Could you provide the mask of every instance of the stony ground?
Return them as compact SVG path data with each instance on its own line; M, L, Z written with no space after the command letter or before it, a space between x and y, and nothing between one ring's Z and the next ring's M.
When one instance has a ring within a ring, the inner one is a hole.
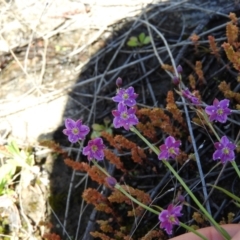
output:
M0 125L0 132L3 139L7 135L29 143L35 143L40 135L52 133L59 126L63 123L62 115L65 109L68 96L68 92L74 84L82 68L89 60L92 55L104 45L104 42L112 33L111 25L126 16L133 16L140 12L140 9L151 1L140 1L142 0L119 1L79 1L62 0L58 1L53 0L48 2L44 1L14 1L6 2L1 0L1 37L0 42L1 62Z

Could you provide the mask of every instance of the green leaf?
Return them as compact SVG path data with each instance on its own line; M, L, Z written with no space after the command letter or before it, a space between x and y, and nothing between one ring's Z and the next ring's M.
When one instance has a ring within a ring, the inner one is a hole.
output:
M100 137L101 136L101 132L97 131L93 131L90 137L92 139L97 138L95 137Z
M113 132L111 128L107 128L109 129L104 130L111 135L113 134Z
M240 203L240 198L228 191L218 186L214 186L215 185L207 184L210 186L212 186L212 187L217 189L221 191L233 199L239 203Z
M143 32L139 34L138 39L139 37L139 42L142 43L144 43L145 35L145 33Z
M92 124L92 129L95 131L101 131L105 129L105 126L104 125L96 124Z
M34 164L34 155L32 154L27 153L26 162L29 166L33 166Z
M146 36L146 37L143 42L144 45L146 45L150 43L151 41L151 40L150 36Z
M131 47L137 47L138 45L138 43L134 41L129 40L127 43L128 46Z
M5 187L5 183L1 182L0 183L0 196L4 194Z
M6 184L10 181L16 170L16 166L10 162L9 162L5 164L0 167L0 186L5 186L5 184Z
M16 142L14 141L10 141L6 147L8 151L14 155L19 155L20 153L19 149Z
M134 36L132 36L131 38L130 36L130 41L133 41L138 42L138 38Z
M136 37L130 37L129 42L128 40L127 45L131 47L135 47L139 45L138 38Z

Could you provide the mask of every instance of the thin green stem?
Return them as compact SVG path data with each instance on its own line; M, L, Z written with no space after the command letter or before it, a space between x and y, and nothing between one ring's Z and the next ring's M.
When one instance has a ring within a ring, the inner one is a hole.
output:
M191 227L190 227L185 224L181 222L180 221L180 226L191 232L192 232L204 240L208 240L206 237L201 234Z
M134 202L138 204L138 205L151 212L155 214L159 215L159 212L155 210L140 202L135 198L133 197L125 190L117 183L115 186L116 190L117 189L130 199Z
M206 210L203 206L197 199L195 196L182 179L171 165L167 161L163 160L164 163L168 168L174 175L183 187L188 193L189 195L209 220L215 227L223 236L226 239L231 239L230 235L218 224Z
M157 215L159 215L159 211L157 211L154 209L140 202L135 198L130 195L125 189L123 189L121 185L117 183L114 187L117 189L126 196L134 202L143 208ZM198 232L196 231L192 228L188 226L181 222L179 222L179 225L187 230L192 232L196 234L198 236L204 240L207 240L207 238L202 235ZM98 165L97 161L93 160L92 161L96 167L97 166L106 176L110 177L110 176L107 171L100 166ZM162 208L161 209L162 211Z
M136 199L133 197L126 191L117 183L115 186L115 188L122 192L122 193L134 202L136 203L147 210L153 213L158 214L159 214L159 212L151 208L140 202ZM92 160L92 161L96 167L97 166L106 176L111 177L108 172L99 165L98 164L95 160Z
M153 151L154 152L158 155L159 155L160 151L147 140L135 127L131 127L130 130L135 133L135 134L139 136L139 138L141 138Z
M174 169L167 161L163 160L163 162L174 175L181 184L186 191L189 195L194 201L200 209L214 226L215 226L216 230L218 230L226 240L230 240L231 238L229 234L218 224L206 210L198 200L182 179ZM158 156L160 152L160 151L151 144L135 127L131 127L130 130L137 134Z
M240 179L240 171L235 161L232 161L231 163L239 177Z
M111 177L111 175L109 175L109 173L103 168L99 165L98 164L96 160L92 160L92 161L96 167L97 166L106 176Z
M212 131L218 140L219 142L220 140L220 138L214 128L212 124L209 120L208 116L206 114L202 109L201 111L199 110L196 111L201 114L208 125L209 127Z
M208 125L210 129L211 129L218 140L219 141L221 140L214 128L211 123L210 123L208 118L204 112L199 111L197 111L201 113ZM235 160L234 162L233 160L232 165L234 168L240 179L240 171L238 167L237 166Z
M159 215L159 212L151 208L140 202L136 199L133 197L118 184L116 184L115 187L117 189L120 191L126 196L134 202L136 203L145 209L149 211L158 215ZM198 232L192 228L181 222L179 222L179 225L187 230L192 232L204 240L208 240L208 239Z

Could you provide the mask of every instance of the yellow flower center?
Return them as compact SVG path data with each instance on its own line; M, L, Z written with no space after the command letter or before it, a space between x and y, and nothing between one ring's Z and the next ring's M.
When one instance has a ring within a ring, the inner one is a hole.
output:
M124 113L123 112L121 116L123 117L121 118L127 119L128 118L128 114L125 112Z
M94 144L91 148L93 152L96 152L98 149L99 148L95 145Z
M175 151L173 147L172 147L170 148L169 148L168 152L171 154L175 154Z
M123 97L125 100L128 99L129 96L126 92L125 94L124 92Z
M170 215L169 218L168 218L171 223L175 223L175 217L172 215Z
M223 148L223 153L227 155L228 153L229 155L229 149L227 148Z
M73 134L76 135L79 133L79 132L78 128L73 128L72 131Z
M217 111L218 115L222 115L223 114L223 110L222 109L218 109Z

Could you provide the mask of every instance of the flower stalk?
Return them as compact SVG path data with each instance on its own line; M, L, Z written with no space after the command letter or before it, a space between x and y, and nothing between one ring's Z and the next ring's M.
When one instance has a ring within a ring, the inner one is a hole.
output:
M149 211L157 215L159 215L159 211L156 210L140 202L135 198L129 194L126 190L122 188L120 184L117 183L113 186L117 189L123 194L133 201L134 202L140 206L148 211ZM198 232L192 228L183 223L179 221L179 225L189 231L192 232L198 236L202 239L204 240L208 240L208 239ZM107 171L99 165L97 161L93 160L92 159L93 164L99 168L107 177L111 178L111 177ZM158 206L159 209L164 210Z
M217 231L221 233L224 238L224 239L229 240L231 239L230 235L218 224L206 210L198 200L182 179L174 169L169 163L168 161L164 160L163 161L163 162L173 174L175 176L182 186L193 200L200 209L205 215L212 224L213 224ZM130 130L138 135L157 155L159 155L160 151L153 146L135 127L131 127Z

